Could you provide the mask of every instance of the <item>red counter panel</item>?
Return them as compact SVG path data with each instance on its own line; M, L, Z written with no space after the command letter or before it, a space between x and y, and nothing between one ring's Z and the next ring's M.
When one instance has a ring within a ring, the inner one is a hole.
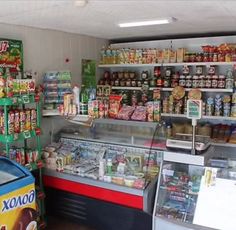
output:
M43 175L43 181L45 186L50 187L57 189L66 191L80 195L81 195L101 200L118 204L126 206L143 210L143 197L141 196L134 195L111 190L98 187L77 182L67 180L50 176Z

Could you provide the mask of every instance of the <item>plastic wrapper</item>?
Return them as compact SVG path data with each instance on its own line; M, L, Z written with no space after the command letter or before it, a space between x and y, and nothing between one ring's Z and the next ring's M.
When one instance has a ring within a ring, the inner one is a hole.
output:
M131 117L132 120L141 121L146 121L146 113L147 111L145 106L137 106L132 116Z
M110 95L109 98L109 117L112 118L116 118L119 112L120 107L121 103L122 97L121 95Z
M117 118L123 120L130 120L131 116L133 113L135 109L133 106L128 106L124 105L119 112Z

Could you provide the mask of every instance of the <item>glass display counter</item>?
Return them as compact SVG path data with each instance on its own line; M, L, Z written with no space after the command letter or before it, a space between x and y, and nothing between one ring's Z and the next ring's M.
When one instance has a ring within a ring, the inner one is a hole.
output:
M153 230L171 230L204 229L234 230L236 225L236 220L234 216L236 204L236 187L234 161L216 157L201 163L195 161L187 160L183 161L183 163L174 159L166 159L164 154L164 160L161 168L154 207L153 218ZM186 157L199 157L189 155Z

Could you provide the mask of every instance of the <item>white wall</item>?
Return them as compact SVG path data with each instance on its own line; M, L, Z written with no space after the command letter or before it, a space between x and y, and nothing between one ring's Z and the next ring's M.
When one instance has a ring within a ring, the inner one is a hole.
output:
M103 45L107 43L107 41L103 39L99 39L92 37L50 30L31 28L32 27L17 26L4 24L0 24L0 38L7 38L21 40L23 41L24 57L24 70L31 70L38 73L37 81L41 83L42 75L45 71L52 70L70 70L72 73L73 83L80 83L81 77L81 59L90 59L99 60L99 51ZM67 57L70 61L68 63L64 62Z
M24 60L24 70L31 70L37 73L35 76L38 83L42 82L43 73L49 70L70 70L72 74L72 82L81 84L81 59L91 59L99 61L99 52L102 46L108 42L105 40L87 36L61 32L57 31L38 29L29 27L0 24L0 37L19 40L23 40ZM50 142L50 133L53 129L55 133L69 123L58 117L52 118L42 118L42 128L43 134L41 139L43 145L44 145ZM70 61L68 63L64 62L67 57Z

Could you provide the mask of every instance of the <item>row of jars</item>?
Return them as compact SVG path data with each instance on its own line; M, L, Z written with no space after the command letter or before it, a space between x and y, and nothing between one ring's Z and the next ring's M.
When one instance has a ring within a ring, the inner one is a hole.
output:
M167 78L164 79L164 87L173 87L180 86L188 88L222 88L231 89L234 87L234 83L233 79L229 78L227 78L223 75L210 75L204 76L206 75L199 75L201 76L196 75L192 76L190 75L184 76L186 75L177 76L179 75L174 75L171 79L171 81Z
M221 53L191 53L187 52L189 53L185 53L184 58L184 62L227 62L236 61L236 54L234 53L225 53L227 54Z

